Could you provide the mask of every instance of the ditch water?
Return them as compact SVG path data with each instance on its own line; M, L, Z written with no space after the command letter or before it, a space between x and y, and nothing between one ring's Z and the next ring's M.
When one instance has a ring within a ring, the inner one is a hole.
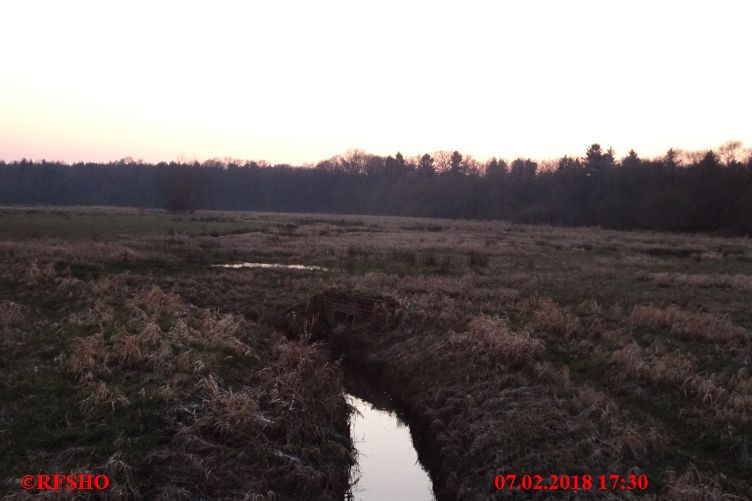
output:
M351 436L358 453L358 464L351 472L352 486L349 499L360 501L384 500L388 499L416 501L430 501L435 500L430 479L426 471L419 462L408 426L388 407L377 406L353 395L348 395L347 399L356 410L351 425Z

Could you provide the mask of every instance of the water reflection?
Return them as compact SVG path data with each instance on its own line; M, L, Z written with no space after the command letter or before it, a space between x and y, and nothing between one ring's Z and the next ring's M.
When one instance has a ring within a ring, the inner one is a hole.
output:
M287 269L302 270L325 271L330 271L326 268L312 265L292 264L264 263L258 262L244 262L240 263L216 264L211 267L215 267L231 269L252 268L273 269Z
M353 470L350 478L354 483L351 493L355 501L390 500L430 501L434 499L430 478L419 462L408 427L393 413L374 408L370 403L348 394L348 400L358 411L353 417L351 428L351 435L358 452L358 468Z

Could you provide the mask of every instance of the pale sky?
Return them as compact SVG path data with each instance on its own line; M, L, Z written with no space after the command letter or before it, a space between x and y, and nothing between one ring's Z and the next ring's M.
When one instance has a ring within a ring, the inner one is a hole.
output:
M614 147L619 157L634 147L643 157L663 154L670 146L688 149L710 148L732 138L752 144L752 68L748 62L752 41L752 2L746 1L456 1L452 2L384 1L146 1L4 0L0 8L0 160L35 159L108 161L130 156L148 161L226 157L296 163L314 162L356 147L379 155L401 151L407 156L451 148L484 160L490 156L546 158L581 154L592 142Z

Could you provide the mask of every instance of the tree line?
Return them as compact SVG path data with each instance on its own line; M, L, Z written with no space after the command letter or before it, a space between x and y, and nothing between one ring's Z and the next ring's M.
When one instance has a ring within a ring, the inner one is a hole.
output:
M383 157L355 149L307 168L219 158L204 162L149 164L128 159L108 163L0 162L0 205L100 205L163 208L175 211L207 209L366 214L510 220L515 222L572 225L596 225L609 228L752 234L752 155L737 141L729 141L715 151L689 152L670 150L662 158L642 159L633 151L622 158L594 143L582 157L568 157L542 162L520 158L510 162L495 158L482 162L456 151L441 151L408 159L399 154Z

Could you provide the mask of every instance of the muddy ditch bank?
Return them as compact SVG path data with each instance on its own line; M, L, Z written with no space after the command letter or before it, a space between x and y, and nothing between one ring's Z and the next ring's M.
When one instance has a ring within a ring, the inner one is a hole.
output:
M615 472L644 471L646 460L616 441L621 428L601 419L592 419L592 411L564 369L548 361L541 342L523 335L506 335L519 346L500 346L497 350L489 349L482 331L493 320L485 320L479 325L448 321L387 297L350 291L326 291L287 313L290 335L311 342L320 342L344 370L346 388L349 375L355 374L377 392L388 394L390 402L409 427L419 459L430 475L436 500L483 500L508 497L538 499L547 497L546 491L497 491L494 481L497 474L534 475L601 475ZM562 498L608 499L614 496L613 491L561 492ZM490 333L503 340L506 330ZM633 499L634 495L627 493L625 499Z
M419 462L429 475L435 499L439 501L459 499L458 492L452 482L457 476L457 466L446 462L438 451L446 451L448 443L435 416L422 405L414 400L414 395L407 391L399 368L374 354L373 341L378 338L378 330L384 327L393 303L388 297L357 295L350 295L346 305L331 305L346 295L338 297L326 293L312 299L308 304L296 306L286 314L287 329L290 336L321 343L329 353L333 360L338 360L343 371L345 388L348 393L371 404L376 408L395 413L400 421L408 427Z

